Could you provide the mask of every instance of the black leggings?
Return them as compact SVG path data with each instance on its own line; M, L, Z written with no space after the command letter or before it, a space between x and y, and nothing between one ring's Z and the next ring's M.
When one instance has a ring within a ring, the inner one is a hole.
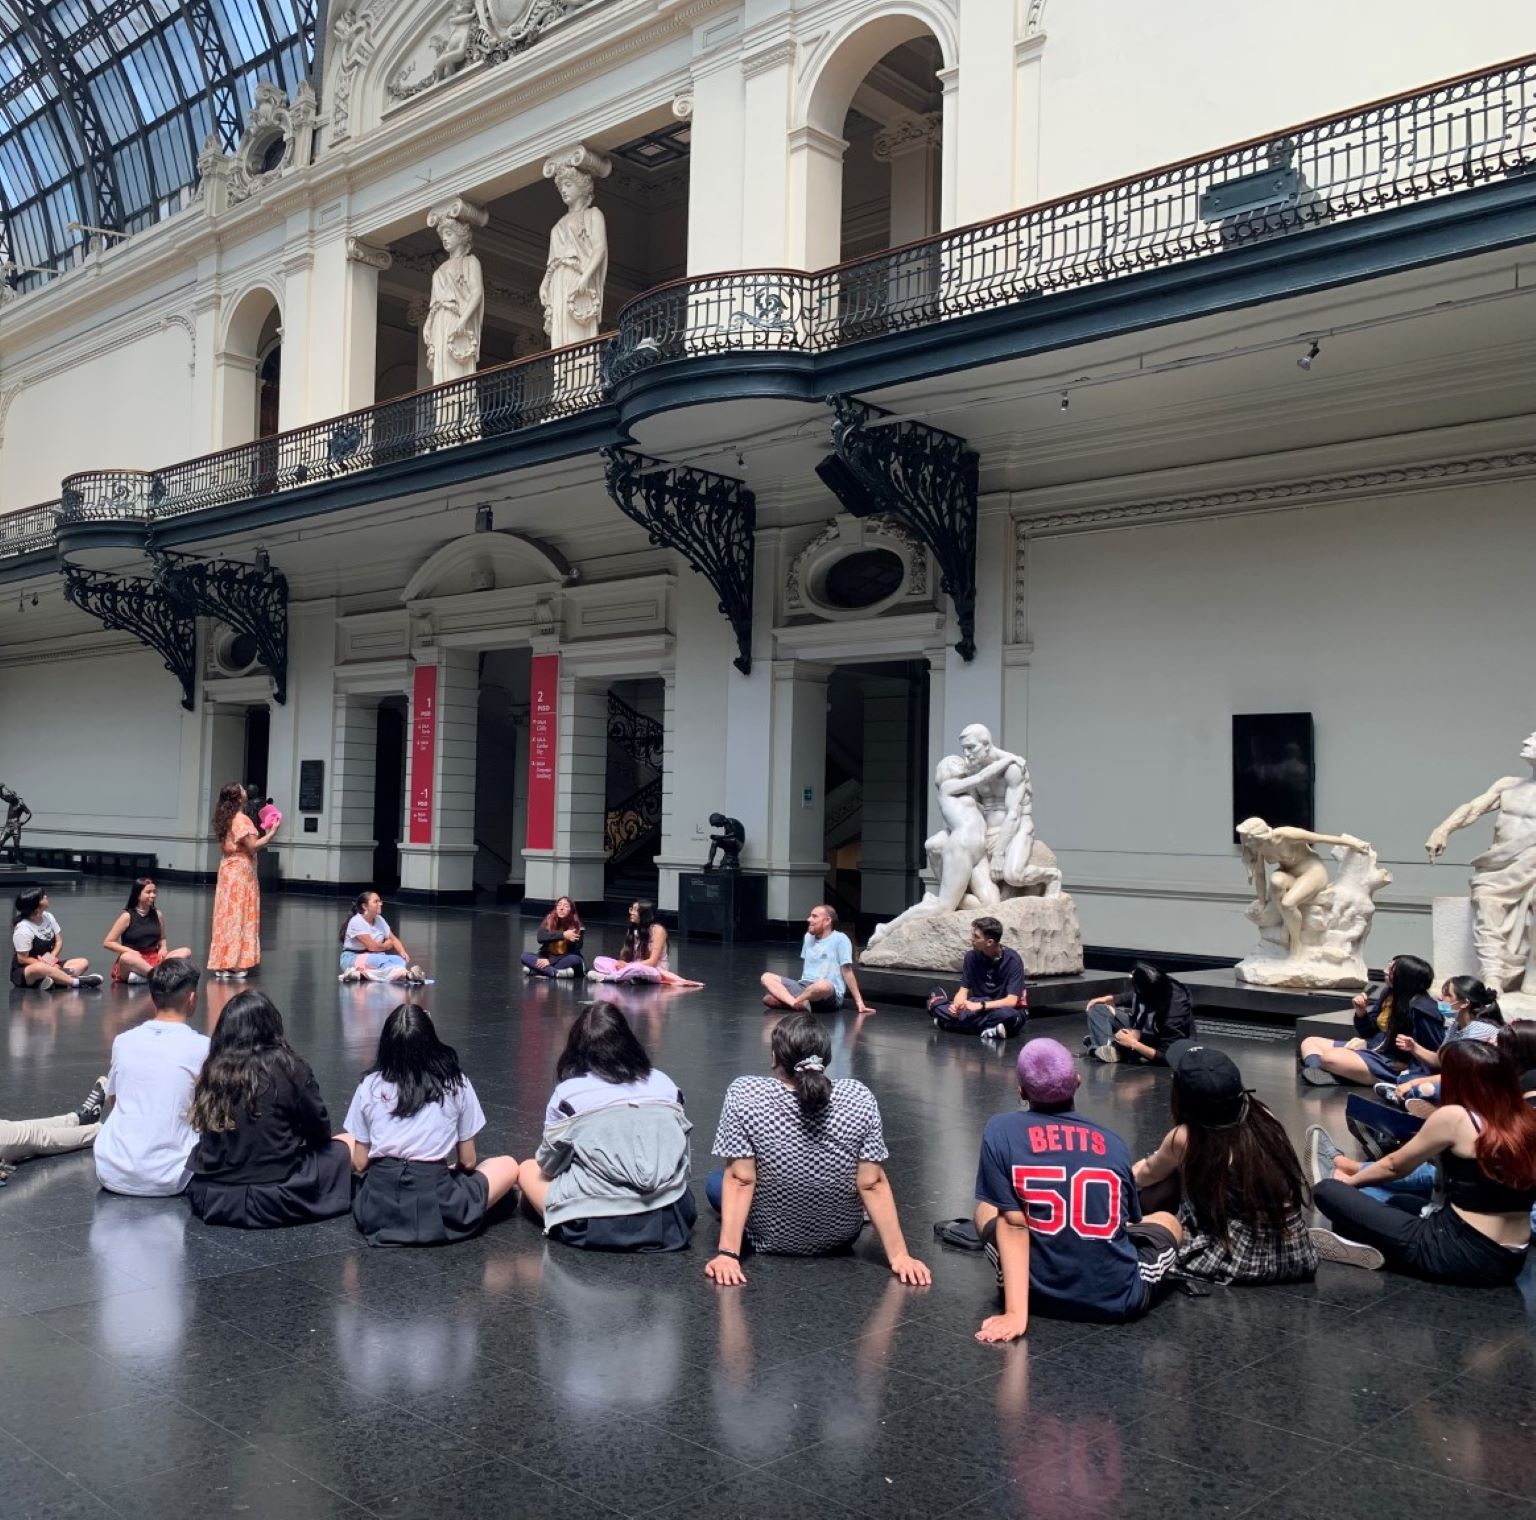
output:
M1331 1179L1319 1183L1314 1190L1316 1206L1344 1238L1378 1248L1390 1267L1425 1279L1467 1286L1501 1286L1513 1283L1525 1265L1527 1251L1509 1250L1483 1235L1448 1206L1421 1216L1422 1200L1404 1198L1401 1203L1381 1203L1345 1182Z

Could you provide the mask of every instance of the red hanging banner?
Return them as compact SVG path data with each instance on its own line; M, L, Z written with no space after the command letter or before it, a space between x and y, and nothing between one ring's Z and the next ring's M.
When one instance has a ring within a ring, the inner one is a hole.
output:
M559 655L547 654L532 657L531 668L526 848L547 851L554 848L555 834L557 748L557 709L559 682Z
M438 669L435 665L417 665L412 686L408 843L426 845L432 844L435 779L435 749L437 722L436 704Z

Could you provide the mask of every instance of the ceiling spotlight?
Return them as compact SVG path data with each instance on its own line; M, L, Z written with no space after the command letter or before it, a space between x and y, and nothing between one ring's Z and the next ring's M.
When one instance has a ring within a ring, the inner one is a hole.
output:
M1070 403L1069 393L1064 389L1060 396L1060 402L1059 407L1060 411L1065 412L1069 409Z
M1320 355L1320 343L1316 340L1312 340L1308 352L1296 360L1297 367L1305 372L1309 372Z
M474 532L479 533L489 533L494 530L493 509L490 504L486 503L478 506L476 510Z

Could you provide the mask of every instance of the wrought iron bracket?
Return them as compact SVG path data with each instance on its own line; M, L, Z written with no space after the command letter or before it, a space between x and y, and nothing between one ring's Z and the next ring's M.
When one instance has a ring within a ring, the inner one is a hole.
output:
M262 550L255 565L224 559L208 560L152 547L148 552L155 565L155 580L171 603L187 617L207 616L254 640L260 662L273 678L275 701L285 704L288 651L288 585L285 576L270 567Z
M961 636L954 647L968 663L975 655L977 507L979 459L961 437L909 419L873 427L872 421L887 414L849 396L832 396L828 403L836 414L832 430L833 454L817 466L817 473L847 511L859 518L883 513L897 519L918 536L934 556L940 571L942 591L951 598Z
M197 632L193 618L176 607L157 581L133 577L120 579L65 563L63 567L65 599L110 629L128 633L161 656L166 669L179 680L182 690L182 708L193 712Z
M618 508L647 531L651 544L675 549L708 581L719 597L718 610L732 625L739 653L732 663L744 674L750 674L756 515L754 494L739 480L690 467L673 467L626 448L605 449L607 489Z

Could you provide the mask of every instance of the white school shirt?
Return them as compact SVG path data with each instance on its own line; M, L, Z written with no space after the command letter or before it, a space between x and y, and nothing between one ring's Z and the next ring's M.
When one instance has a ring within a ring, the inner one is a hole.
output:
M35 923L25 917L15 925L13 932L13 948L17 953L31 955L38 953L33 948L36 940L51 941L56 944L61 932L59 923L50 911L45 910L40 923Z
M366 935L380 942L387 942L393 935L393 931L382 914L377 919L371 926L362 914L354 914L346 925L344 950L361 954L374 952L366 952L359 936Z
M211 1045L208 1037L183 1023L151 1019L114 1039L106 1092L115 1102L96 1139L94 1153L99 1183L112 1192L140 1196L171 1196L181 1193L190 1177L188 1160L198 1138L188 1119L195 1084Z
M460 1087L438 1102L429 1104L405 1119L393 1113L397 1100L397 1089L377 1072L366 1075L356 1090L343 1126L357 1141L369 1145L371 1158L393 1158L415 1161L452 1160L458 1142L471 1139L486 1125L485 1117L469 1078L464 1078Z

